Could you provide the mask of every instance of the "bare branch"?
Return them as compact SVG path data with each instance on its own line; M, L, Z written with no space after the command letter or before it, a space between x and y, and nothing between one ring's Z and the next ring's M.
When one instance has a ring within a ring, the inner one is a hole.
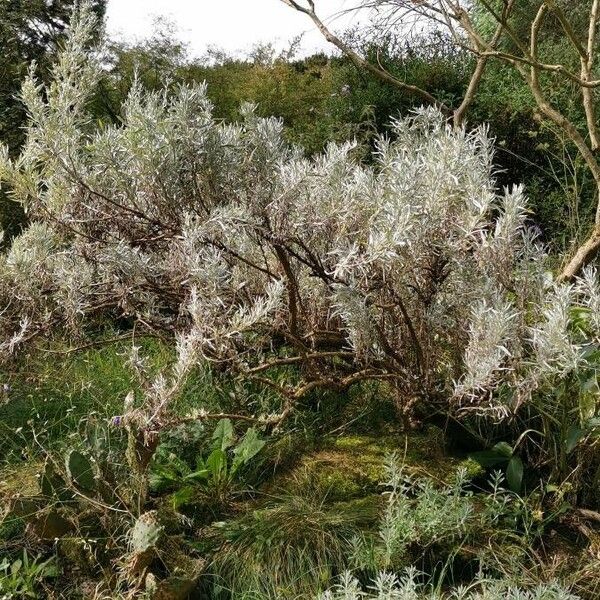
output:
M593 0L590 12L586 55L581 57L581 77L582 81L587 82L591 79L594 63L595 54L596 36L600 6L600 0ZM595 105L595 100L593 92L588 86L582 86L583 103L590 139L591 150L596 151L600 146L600 142L597 127Z
M475 68L472 74L461 103L454 113L454 124L457 128L463 124L466 112L474 100L482 78L484 74L489 56L486 52L481 52L483 50L479 36L471 35L474 47L478 55ZM497 24L495 31L490 41L484 48L493 51L496 47L502 36L507 21L513 9L515 0L508 0L505 5L502 13L501 22ZM461 20L464 22L469 18L464 11L461 15ZM468 26L467 31L474 31L474 27Z

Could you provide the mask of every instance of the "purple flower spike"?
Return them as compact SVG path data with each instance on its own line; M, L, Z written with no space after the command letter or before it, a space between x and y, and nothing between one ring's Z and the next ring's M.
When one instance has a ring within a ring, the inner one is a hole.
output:
M117 427L121 425L123 417L121 416L116 416L112 417L112 425L117 426Z

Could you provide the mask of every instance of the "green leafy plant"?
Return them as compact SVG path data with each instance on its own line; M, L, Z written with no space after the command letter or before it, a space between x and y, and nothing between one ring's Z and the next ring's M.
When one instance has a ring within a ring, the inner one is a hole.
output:
M410 565L412 547L417 546L420 552L425 552L436 545L452 548L459 545L458 541L466 538L477 521L472 494L466 490L468 479L466 469L460 468L457 472L454 480L446 483L437 483L426 477L411 477L404 471L402 463L394 453L386 459L385 507L381 515L376 536L372 532L354 538L351 560L355 567L372 573L382 569Z
M535 585L528 589L515 587L510 580L488 580L482 577L469 585L457 587L446 593L440 593L433 580L423 579L423 575L412 566L399 576L393 573L381 572L376 576L368 587L368 592L363 591L360 581L348 572L341 575L339 583L319 597L319 600L447 600L455 599L470 600L523 600L581 600L566 588L555 582Z
M170 488L178 488L172 495L174 506L178 508L188 503L200 493L212 496L216 500L225 501L230 494L233 486L239 479L241 471L264 447L265 441L260 439L256 430L252 427L237 441L230 419L221 419L213 432L209 453L198 457L193 468L172 453L166 456L161 455L160 448L150 474L151 487L155 490L162 490Z
M482 467L487 468L493 467L502 468L505 472L507 482L510 489L516 493L520 492L522 488L524 470L524 466L520 457L515 454L516 444L514 447L506 442L499 442L490 449L476 452L470 454L471 458L479 463Z
M38 557L31 559L24 549L22 557L14 560L10 560L6 557L0 560L0 599L7 600L14 598L39 598L38 588L41 581L48 579L57 577L60 573L53 557L43 561Z

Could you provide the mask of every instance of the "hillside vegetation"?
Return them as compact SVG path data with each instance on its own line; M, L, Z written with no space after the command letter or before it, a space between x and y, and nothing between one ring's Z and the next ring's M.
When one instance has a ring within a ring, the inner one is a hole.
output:
M17 139L1 126L0 176L6 226L0 262L0 598L179 599L593 600L600 595L600 384L600 281L592 258L572 277L560 276L561 267L594 225L595 185L573 147L538 115L526 87L498 63L485 74L466 122L453 124L441 106L427 106L343 56L298 58L263 46L244 59L213 53L208 60L190 61L174 37L164 33L136 47L109 43L97 35L102 6L82 3L44 48L44 61L25 76L9 118L26 125ZM474 58L440 33L416 38L406 47L391 35L377 37L367 32L346 32L344 41L454 107L466 90Z

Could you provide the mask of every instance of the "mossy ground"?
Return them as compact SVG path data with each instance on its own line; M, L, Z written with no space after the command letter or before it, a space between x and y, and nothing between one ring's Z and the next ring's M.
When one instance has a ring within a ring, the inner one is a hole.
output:
M358 433L327 437L312 451L299 457L295 464L270 482L269 488L297 491L304 488L325 495L331 502L358 498L377 493L386 476L385 463L389 456L394 455L402 462L407 475L429 477L440 482L446 482L455 476L459 468L465 468L470 479L483 472L478 464L467 458L449 454L445 448L443 432L433 425L421 431L375 434Z

